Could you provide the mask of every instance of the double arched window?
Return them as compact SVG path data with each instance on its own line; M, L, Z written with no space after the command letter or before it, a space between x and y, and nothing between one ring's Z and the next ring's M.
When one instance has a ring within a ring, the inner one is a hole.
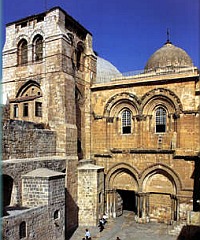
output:
M156 110L155 115L155 119L156 123L155 125L156 129L155 129L157 134L158 133L166 132L166 110L162 107L158 107Z
M26 64L28 61L28 45L26 40L24 39L22 39L18 44L18 64L21 65Z
M34 62L39 61L43 59L43 37L41 35L37 34L34 38L33 40L32 49L32 59ZM26 39L21 39L18 44L17 49L18 61L18 65L23 65L28 63L28 43Z
M132 114L130 110L128 109L126 109L122 111L121 116L122 132L122 134L127 134L131 133L131 122Z

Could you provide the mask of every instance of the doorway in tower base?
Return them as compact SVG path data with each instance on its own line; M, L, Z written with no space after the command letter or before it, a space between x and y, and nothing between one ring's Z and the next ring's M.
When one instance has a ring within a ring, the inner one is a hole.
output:
M135 191L127 190L123 190L117 189L117 192L119 196L118 197L119 201L118 199L118 204L120 204L121 203L122 207L122 211L125 210L131 211L135 213L136 215L137 211L136 200L136 195ZM120 200L121 198L121 201Z

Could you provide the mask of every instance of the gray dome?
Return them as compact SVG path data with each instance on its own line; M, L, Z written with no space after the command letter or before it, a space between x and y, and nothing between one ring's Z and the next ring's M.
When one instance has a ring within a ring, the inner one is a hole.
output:
M173 45L172 43L168 41L165 45L156 51L149 59L145 67L145 72L154 71L158 70L157 69L161 70L165 70L177 68L193 67L193 64L191 59L187 53L182 49Z
M121 74L117 68L112 64L108 61L102 58L97 56L97 68L96 83L103 83L110 82L112 78L119 76L121 76Z

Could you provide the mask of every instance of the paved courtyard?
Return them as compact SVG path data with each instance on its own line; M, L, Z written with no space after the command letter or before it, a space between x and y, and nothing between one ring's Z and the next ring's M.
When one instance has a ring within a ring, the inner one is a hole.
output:
M132 213L130 212L125 212L122 216L115 219L113 219L109 220L107 224L105 225L105 229L100 233L98 229L98 227L88 227L89 230L91 234L92 240L94 239L105 240L116 240L117 236L122 240L176 240L177 236L170 235L168 234L172 227L165 224L156 223L140 224L136 223L133 221L134 217ZM74 233L70 239L71 240L81 240L84 236L85 228L87 227L79 227L75 233Z

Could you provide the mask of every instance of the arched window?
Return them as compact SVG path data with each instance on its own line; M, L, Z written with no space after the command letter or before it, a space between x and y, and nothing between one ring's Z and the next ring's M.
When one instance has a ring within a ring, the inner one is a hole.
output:
M166 132L166 110L162 107L160 107L156 109L156 133L159 133Z
M38 61L42 60L43 56L43 37L41 35L37 35L37 37L36 35L33 41L33 61Z
M26 236L26 222L25 221L21 222L21 223L19 227L19 235L20 239L27 237Z
M18 47L18 63L19 65L26 64L28 61L28 45L26 40L24 39L23 39L19 42Z
M126 109L127 110L123 110L121 117L122 125L122 132L123 134L127 134L131 133L131 115L132 115L130 110Z

